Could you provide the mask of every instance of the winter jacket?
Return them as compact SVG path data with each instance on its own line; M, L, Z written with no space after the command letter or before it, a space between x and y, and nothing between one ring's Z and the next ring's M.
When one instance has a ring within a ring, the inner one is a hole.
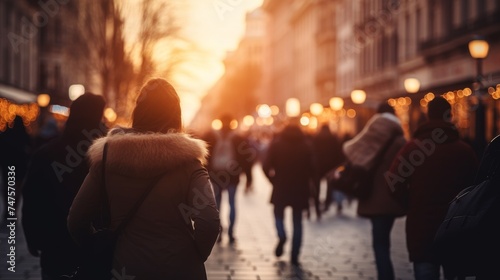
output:
M352 139L345 142L343 148L346 157L351 163L368 168L373 167L376 171L373 179L372 188L372 192L369 197L358 200L357 215L364 217L385 216L400 217L405 215L406 209L392 197L390 190L384 177L384 173L388 170L395 156L401 147L406 143L399 119L394 115L389 113L375 114L368 122L361 132ZM389 145L377 166L373 166L377 154L387 145Z
M328 127L323 127L317 134L312 137L312 143L314 150L317 169L317 174L320 180L325 174L343 162L344 156L341 149L341 145L340 141L337 136L331 133Z
M68 226L71 234L79 244L85 244L91 231L91 221L98 216L102 198L100 182L102 175L106 176L106 190L109 200L112 228L117 228L129 211L156 176L160 178L124 231L119 237L114 254L114 268L119 272L125 269L127 275L134 276L136 280L171 279L206 279L204 263L210 254L219 232L220 223L212 188L204 165L207 152L204 142L181 133L153 134L140 134L124 129L114 129L106 137L96 140L89 150L90 171L84 182L71 207L68 219ZM101 171L104 143L108 143L105 175Z
M309 189L314 178L315 162L314 164L312 148L307 141L305 136L298 126L288 126L279 134L275 138L270 145L263 163L263 171L273 185L273 189L271 197L271 203L278 207L291 206L295 208L302 208L304 209L308 207L309 193Z
M254 163L257 159L257 149L251 145L249 141L234 131L229 130L227 131L211 131L202 138L207 142L209 151L207 168L213 183L225 188L230 184L233 185L238 185L241 173L245 173L247 177L246 179L251 181L246 183L251 183L252 178L250 173ZM225 170L215 170L211 165L211 160L214 155L214 149L222 138L223 137L229 137L232 144L232 153L234 156L233 162L228 162Z
M408 210L406 222L406 235L410 261L415 262L427 262L434 261L432 250L432 244L437 229L444 218L451 200L464 188L472 184L478 167L478 160L472 148L460 139L456 127L451 123L437 120L433 120L421 125L414 134L412 139L402 148L392 164L389 172L385 175L394 194L400 202L408 205Z
M108 128L103 125L99 127L88 118L83 120L74 120L71 115L62 135L43 145L35 151L31 159L22 191L23 198L22 211L22 223L25 237L29 248L32 252L41 251L40 262L44 273L54 276L72 273L77 268L81 252L69 233L67 227L67 217L71 204L86 176L89 171L89 167L86 155L87 149L95 138L104 136ZM82 108L73 108L74 112Z

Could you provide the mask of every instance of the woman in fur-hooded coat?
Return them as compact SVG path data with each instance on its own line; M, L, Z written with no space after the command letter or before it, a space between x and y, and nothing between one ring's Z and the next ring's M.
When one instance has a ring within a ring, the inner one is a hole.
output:
M212 189L207 172L204 167L207 151L205 142L179 132L181 127L179 99L173 87L163 79L153 79L142 88L133 116L132 129L114 128L106 137L96 140L89 150L90 170L71 208L68 219L68 226L71 234L79 244L85 244L92 230L92 220L98 216L103 197L100 184L103 175L105 178L105 188L108 197L112 228L117 228L132 207L139 199L149 185L159 178L154 187L118 239L114 255L113 268L118 274L132 277L136 280L173 279L206 279L204 263L210 254L219 232L220 223ZM105 163L105 175L101 172L104 145L107 144L107 155Z

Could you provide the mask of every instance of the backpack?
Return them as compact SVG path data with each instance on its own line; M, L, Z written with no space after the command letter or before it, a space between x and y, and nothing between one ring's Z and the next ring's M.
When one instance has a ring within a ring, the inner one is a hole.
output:
M234 135L230 132L224 135L220 131L215 133L216 138L216 142L214 147L212 153L210 160L210 165L213 170L224 170L228 167L229 163L235 160L235 153L233 145L233 141Z
M499 261L498 252L496 252L500 245L500 240L498 236L500 232L500 225L498 221L500 214L500 137L497 136L490 144L483 157L475 184L463 190L450 202L446 216L437 231L434 241L434 250L440 263L455 276L474 276L483 271L484 262L494 260ZM491 257L484 251L495 250L495 257Z

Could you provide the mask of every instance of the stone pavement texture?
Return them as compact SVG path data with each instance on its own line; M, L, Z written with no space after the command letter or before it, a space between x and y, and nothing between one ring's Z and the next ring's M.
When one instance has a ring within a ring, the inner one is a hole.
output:
M272 213L272 206L269 202L272 187L257 164L254 168L254 190L246 194L241 184L237 193L237 216L235 229L236 243L230 246L227 235L223 235L222 243L216 244L206 264L208 280L256 280L269 280L334 279L376 279L376 274L370 236L370 225L368 221L355 215L356 202L344 208L344 213L338 216L334 206L318 221L312 211L310 220L304 217L303 244L300 257L301 267L297 269L289 264L291 245L287 241L283 256L278 258L273 255L277 240ZM6 229L3 223L0 233L0 279L41 279L40 274L39 259L31 256L27 251L20 224L17 229L16 273L7 271L7 258ZM404 236L404 217L396 221L392 234L392 257L397 279L407 280L413 279L412 268L408 260ZM225 194L223 193L221 215L223 227L227 228L228 206ZM286 217L287 233L291 241L291 211L287 208Z

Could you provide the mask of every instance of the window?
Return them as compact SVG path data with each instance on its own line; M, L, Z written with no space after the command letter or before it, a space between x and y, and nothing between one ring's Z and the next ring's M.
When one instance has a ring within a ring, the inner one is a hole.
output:
M47 67L45 63L43 62L42 61L39 65L39 77L38 84L39 90L47 90L47 82L48 78Z
M461 24L465 26L468 21L469 15L468 13L469 13L468 9L469 10L468 6L469 2L468 0L461 0Z
M62 94L62 83L61 68L59 64L56 64L54 67L54 88L57 94Z
M418 46L422 37L422 29L421 31L422 26L424 23L422 19L422 12L420 7L418 7L416 11L416 15L415 32L415 38L417 46Z
M11 68L10 67L11 63L10 56L9 47L5 47L4 49L3 56L3 76L4 80L8 83L10 83Z
M399 44L398 40L399 40L397 33L397 31L395 31L392 36L391 45L392 45L390 49L392 51L391 64L392 65L396 65L398 62L399 48Z
M433 0L429 0L428 7L428 15L429 13L428 20L429 18L428 25L428 39L434 39L435 35L435 21L434 17L435 13L435 4Z
M477 8L478 20L482 20L481 16L485 15L486 11L486 5L485 0L477 0Z
M405 16L405 46L404 44L405 52L405 57L407 60L410 56L411 35L410 20L410 15L407 13Z
M4 23L5 29L9 29L10 25L10 21L12 12L12 4L8 2L6 2L4 8L5 6L4 13L5 17L4 18Z

